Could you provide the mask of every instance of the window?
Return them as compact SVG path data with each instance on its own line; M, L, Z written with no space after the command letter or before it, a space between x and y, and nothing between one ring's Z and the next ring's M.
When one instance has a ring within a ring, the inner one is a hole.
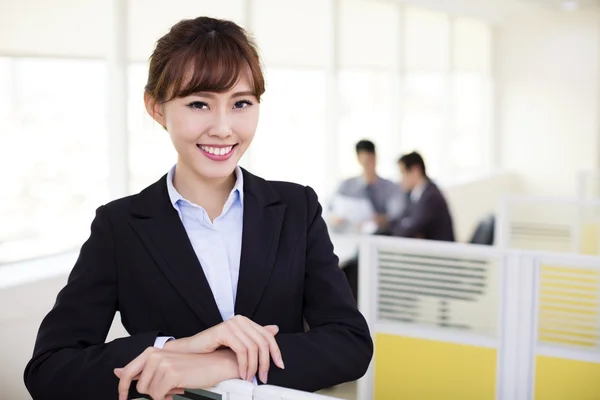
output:
M444 13L412 7L407 7L405 12L404 37L404 64L408 72L444 72L448 66L450 47L448 41L450 25L448 16Z
M345 178L360 174L360 168L356 160L355 147L356 142L362 139L372 140L376 145L378 156L378 172L381 176L392 179L397 178L397 168L395 162L401 152L398 145L400 135L395 122L398 87L397 80L393 73L381 73L350 71L342 71L339 78L340 96L340 117L338 135L338 164L339 178Z
M479 74L458 73L453 76L452 100L453 112L453 123L452 138L449 142L449 151L447 155L454 177L463 177L471 175L476 172L482 173L489 169L488 161L489 157L489 145L488 140L490 136L489 119L490 97L487 79Z
M0 205L0 264L65 251L80 245L87 235L94 212L108 197L108 176L106 102L107 70L103 61L56 59L0 58L0 124L3 128L0 132L0 169L6 171Z
M148 71L148 65L144 63L131 64L128 70L128 120L129 148L130 192L136 193L158 180L176 163L177 157L167 132L150 117L145 108L143 97Z
M264 62L267 66L308 67L324 67L332 50L327 38L330 30L331 12L331 2L327 0L286 1L278 0L253 0L249 3L250 7L252 32L256 40Z
M492 88L490 73L491 55L491 30L489 26L481 22L464 18L456 18L453 23L453 69L451 92L452 116L451 140L449 140L448 163L454 176L463 177L478 173L490 171L491 106Z
M404 94L402 100L401 145L403 152L418 151L424 156L430 176L444 180L472 175L489 169L489 152L491 129L491 81L489 72L491 59L491 32L489 26L481 22L462 18L450 19L447 14L408 6L405 13L404 36L405 58Z
M374 70L384 70L393 71L398 67L399 53L399 36L398 32L399 18L398 6L392 2L380 2L368 0L344 0L337 3L341 6L339 10L340 20L338 34L340 45L338 52L340 65L344 68L368 68Z
M311 186L321 196L327 193L327 182L328 154L325 146L326 124L326 80L324 71L313 69L268 68L266 72L267 90L262 100L259 124L254 142L250 148L249 161L251 171L265 178L290 181Z
M417 151L424 157L428 170L428 174L435 178L443 171L443 155L441 142L442 136L449 134L445 123L445 83L442 75L425 73L419 74L414 73L407 76L405 86L404 112L401 127L401 142L402 153Z
M243 26L244 18L245 0L226 0L222 1L208 0L127 0L129 25L128 36L129 42L127 46L131 62L145 62L153 51L157 40L168 32L173 25L183 19L192 19L201 16L229 19ZM82 0L75 2L71 0L70 3L77 3Z

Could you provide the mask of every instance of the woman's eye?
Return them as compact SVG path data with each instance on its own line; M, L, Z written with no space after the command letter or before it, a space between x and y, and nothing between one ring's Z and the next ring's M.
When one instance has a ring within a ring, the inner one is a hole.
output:
M193 109L208 109L208 104L204 102L199 101L195 101L190 103L187 106Z
M247 100L242 100L240 101L239 101L234 104L234 108L245 108L252 105L252 102L251 102Z

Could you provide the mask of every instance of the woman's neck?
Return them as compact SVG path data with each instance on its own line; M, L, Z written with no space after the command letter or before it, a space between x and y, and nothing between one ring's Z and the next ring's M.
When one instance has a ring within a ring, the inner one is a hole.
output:
M235 171L230 176L223 178L206 179L205 177L200 176L182 163L178 163L176 167L173 184L178 193L187 200L205 209L211 220L219 216L229 195L235 186L236 178Z

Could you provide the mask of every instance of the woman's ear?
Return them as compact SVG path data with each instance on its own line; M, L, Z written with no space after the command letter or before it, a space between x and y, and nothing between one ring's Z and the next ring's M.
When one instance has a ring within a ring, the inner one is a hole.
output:
M146 109L149 115L159 124L166 130L166 122L163 110L162 104L157 101L154 97L147 92L144 92L144 101Z

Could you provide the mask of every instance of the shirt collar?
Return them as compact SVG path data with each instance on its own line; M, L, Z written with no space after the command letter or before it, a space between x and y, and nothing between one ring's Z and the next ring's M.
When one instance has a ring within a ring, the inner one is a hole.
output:
M415 203L419 201L424 191L427 186L428 182L426 182L417 186L411 191L410 196L411 200Z
M178 210L177 202L181 200L183 201L187 201L176 189L173 184L173 179L175 174L176 166L175 164L169 171L167 175L167 188L170 201L174 208ZM243 204L244 195L243 186L243 174L241 168L237 165L235 170L236 178L236 182L232 190L231 194L237 192L241 204Z
M372 183L368 183L366 179L362 174L360 177L360 181L363 185L365 187L369 186L373 186L377 184L380 180L380 176L376 176L374 181Z

